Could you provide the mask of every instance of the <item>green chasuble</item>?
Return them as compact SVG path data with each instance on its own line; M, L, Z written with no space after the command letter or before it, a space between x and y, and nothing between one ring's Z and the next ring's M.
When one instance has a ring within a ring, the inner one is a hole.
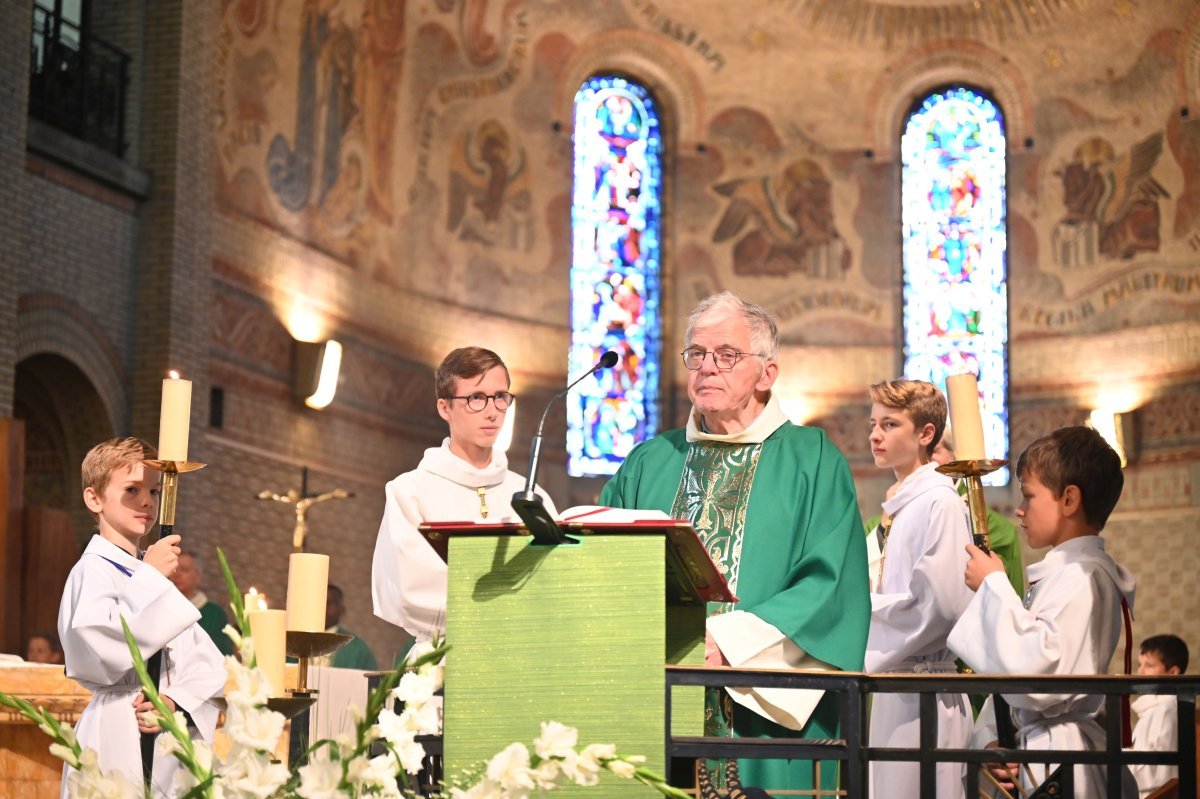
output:
M227 615L221 606L208 600L199 609L201 617L198 623L203 630L207 633L220 652L224 655L231 655L235 651L232 642L224 632L224 628L228 625Z
M600 495L600 504L614 507L658 510L691 521L740 600L733 606L710 605L709 615L731 609L749 612L778 629L811 657L846 671L862 669L870 614L865 540L850 471L844 458L820 429L796 426L785 420L760 442L732 443L687 439L688 430L671 430L635 448ZM838 697L826 693L802 731L791 731L726 698L721 704L732 713L732 734L742 737L779 737L834 738L838 736ZM812 789L813 764L808 761L739 760L741 783L773 791ZM822 788L836 788L837 763L822 764ZM773 398L764 414L779 411ZM711 708L706 708L706 727L712 727Z
M377 662L369 646L361 637L356 636L343 647L335 652L330 665L334 667L356 669L371 671L377 670ZM354 635L350 631L339 625L336 629L337 633Z

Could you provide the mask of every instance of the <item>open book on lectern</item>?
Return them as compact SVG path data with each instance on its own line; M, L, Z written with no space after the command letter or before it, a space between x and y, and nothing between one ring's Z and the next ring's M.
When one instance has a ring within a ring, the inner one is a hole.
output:
M665 541L665 564L667 580L668 605L691 605L701 602L737 602L726 580L712 560L695 530L687 520L673 519L658 510L633 510L595 506L577 506L560 513L558 523L561 531L584 547L589 536L662 536ZM449 542L452 537L494 537L503 536L528 537L529 531L523 524L515 523L430 522L419 525L420 532L443 560L448 560Z

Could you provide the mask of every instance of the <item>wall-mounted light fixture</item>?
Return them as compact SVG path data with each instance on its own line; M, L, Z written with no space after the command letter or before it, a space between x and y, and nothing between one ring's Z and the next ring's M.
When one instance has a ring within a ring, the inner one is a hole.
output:
M293 371L295 392L309 408L320 409L326 407L333 399L336 391L342 355L342 345L337 341L332 339L324 342L309 342L295 341L294 346Z
M1135 456L1136 446L1132 411L1118 412L1106 409L1097 409L1090 412L1088 425L1098 432L1117 453L1120 458L1121 466L1125 467Z

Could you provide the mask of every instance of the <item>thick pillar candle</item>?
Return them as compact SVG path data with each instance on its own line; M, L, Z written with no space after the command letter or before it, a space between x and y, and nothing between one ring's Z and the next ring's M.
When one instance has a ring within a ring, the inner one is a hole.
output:
M979 395L976 375L969 373L948 376L946 381L952 429L954 434L955 454L958 460L986 460L983 427L979 403Z
M180 379L176 373L172 372L170 377L163 381L160 415L160 429L158 447L158 459L166 461L186 462L187 457L190 422L191 381Z
M287 630L318 632L325 630L325 615L328 584L329 556L309 553L291 553L290 558L286 606L287 612Z
M253 640L257 665L271 685L271 696L284 696L284 678L286 647L286 615L284 610L252 610L248 615L251 636Z

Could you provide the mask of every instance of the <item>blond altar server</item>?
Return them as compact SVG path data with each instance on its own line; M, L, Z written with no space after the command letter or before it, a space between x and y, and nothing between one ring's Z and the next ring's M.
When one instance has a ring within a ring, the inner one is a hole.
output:
M973 595L962 582L946 578L962 572L966 565L965 546L971 542L967 512L950 478L936 471L938 464L930 458L946 426L947 401L937 387L925 381L895 380L871 385L870 443L876 466L892 468L897 482L883 505L884 516L878 534L881 557L872 574L872 607L864 669L873 673L955 674L955 657L947 645L947 636ZM877 694L873 701L870 722L870 746L919 748L919 697L915 694ZM937 700L937 744L939 748L965 748L970 737L973 714L964 694L939 694ZM871 795L915 799L921 798L918 765L879 761L870 763ZM938 799L963 797L962 764L942 763L935 769Z
M82 465L85 504L97 520L98 531L68 577L60 606L58 628L64 651L66 673L94 694L75 728L81 747L96 750L100 769L120 771L134 786L142 784L149 772L153 797L174 797L173 776L179 764L173 756L153 753L153 742L161 731L147 714L153 710L143 694L122 629L121 618L125 619L146 661L162 650L158 689L168 707L185 713L191 736L211 743L219 711L213 699L221 695L226 679L222 655L199 624L200 612L168 579L178 565L178 534L153 543L139 560L137 544L157 520L159 473L144 466L141 460L156 457L152 447L136 438L107 440L90 451ZM71 766L64 767L62 797L71 796Z
M525 478L508 470L505 452L493 448L503 426L505 414L516 398L509 390L511 376L497 353L478 347L464 347L448 354L435 373L438 413L449 425L450 435L440 447L427 449L417 468L396 477L385 487L385 509L375 548L372 569L372 591L375 615L410 632L418 643L428 642L444 631L448 568L417 530L425 522L501 523L519 521L511 506L511 497L525 488ZM551 515L555 514L554 504L545 493L537 489Z

